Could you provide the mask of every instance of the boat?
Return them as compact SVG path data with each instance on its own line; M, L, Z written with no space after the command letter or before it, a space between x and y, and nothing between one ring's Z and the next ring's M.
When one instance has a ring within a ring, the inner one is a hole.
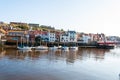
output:
M38 36L40 39L39 43L40 41L40 45L33 48L35 50L48 50L47 43L45 46L41 44L42 38L41 40L41 36Z
M97 45L96 47L100 49L114 49L115 46L113 45L107 45L103 44L105 45Z
M49 47L50 50L57 50L59 48L55 46L52 47Z
M61 49L62 47L63 46L58 46L58 49Z
M48 47L46 46L39 46L35 47L35 50L48 50Z
M78 47L76 43L72 43L75 45L70 46L69 49L72 50L78 50Z
M31 50L32 48L28 46L24 46L24 44L21 36L21 45L18 46L17 47L18 50ZM18 41L17 40L17 45L18 45Z
M69 47L70 50L78 50L78 47L74 46L73 47Z
M102 49L114 49L115 47L115 43L114 42L106 41L99 41L98 43L97 41L97 46L95 47Z
M61 47L62 50L69 51L69 47L65 46Z
M22 47L17 47L17 49L22 50L31 50L31 47L25 46L27 47L24 46Z

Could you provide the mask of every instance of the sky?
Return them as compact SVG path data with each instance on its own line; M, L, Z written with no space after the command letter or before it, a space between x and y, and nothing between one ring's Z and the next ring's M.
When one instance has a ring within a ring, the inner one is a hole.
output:
M74 30L78 32L93 33L104 33L109 36L109 35L114 36L120 36L120 29L119 31L120 23L120 0L0 0L0 21L7 22L7 23L15 21L16 22L36 23L37 23L41 25L46 25L54 27L57 29L63 29L67 31L68 30Z

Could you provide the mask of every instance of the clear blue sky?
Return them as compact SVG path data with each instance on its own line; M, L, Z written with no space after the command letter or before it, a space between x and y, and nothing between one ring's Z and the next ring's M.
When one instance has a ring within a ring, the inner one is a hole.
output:
M53 26L58 29L71 30L73 30L81 32L100 33L104 33L107 35L116 35L120 36L120 28L119 30L120 24L120 0L1 0L0 3L0 20L6 22L14 21L21 22L34 23L38 23L41 25L48 25Z

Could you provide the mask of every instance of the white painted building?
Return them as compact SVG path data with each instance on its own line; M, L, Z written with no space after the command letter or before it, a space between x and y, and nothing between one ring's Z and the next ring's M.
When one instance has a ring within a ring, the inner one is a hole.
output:
M77 35L75 31L68 31L60 35L60 42L77 42Z
M46 31L40 31L42 32L38 35L41 36L41 37L43 41L51 42L55 42L56 39L55 34L54 32Z
M69 38L69 42L77 42L77 35L75 31L67 31L68 36Z
M55 33L51 32L48 32L48 41L51 42L55 42L56 38Z
M88 35L83 35L82 37L83 43L89 43L89 42L91 39L92 38Z
M69 42L69 37L67 33L64 33L60 35L60 42Z

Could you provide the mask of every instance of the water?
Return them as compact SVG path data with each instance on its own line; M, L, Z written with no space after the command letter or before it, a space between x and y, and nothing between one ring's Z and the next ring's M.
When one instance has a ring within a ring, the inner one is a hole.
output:
M0 80L120 80L119 78L120 70L120 48L117 48L109 50L89 48L82 48L78 50L80 51L63 51L59 50L55 51L22 51L11 49L4 49L0 51Z

